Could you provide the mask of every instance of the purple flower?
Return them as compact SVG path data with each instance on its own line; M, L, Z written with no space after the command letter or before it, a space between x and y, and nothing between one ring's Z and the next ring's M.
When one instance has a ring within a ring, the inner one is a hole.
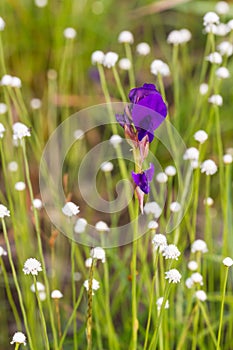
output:
M147 134L151 143L154 137L154 132L164 120L167 114L167 106L163 100L161 95L156 88L154 84L145 84L141 87L135 88L130 91L129 96L130 101L134 104L132 110L132 120L138 132L138 140L141 141Z
M151 162L150 164L150 168L140 173L138 173L132 172L132 177L136 185L146 194L148 194L150 190L149 182L151 182L154 174L154 166Z

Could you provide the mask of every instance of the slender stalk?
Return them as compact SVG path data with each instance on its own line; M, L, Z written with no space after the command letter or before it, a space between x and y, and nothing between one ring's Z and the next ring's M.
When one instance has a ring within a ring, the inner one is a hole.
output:
M50 350L49 340L48 339L46 323L43 311L41 302L38 291L37 286L37 282L36 277L37 276L33 275L33 279L35 290L35 292L39 309L40 316L42 325L42 329L43 329L45 345L46 349Z
M76 293L75 274L75 243L72 239L71 244L71 273L72 293L72 297L73 307L75 306L76 300ZM74 342L73 347L74 345L74 350L77 350L78 348L77 329L76 317L75 319L74 317L73 324L73 338Z
M154 350L156 349L159 335L159 331L163 315L165 308L166 301L168 300L168 296L171 288L171 284L167 282L165 286L163 301L157 321L155 327L155 331L152 338L150 345L149 344L148 350Z
M227 282L229 267L225 266L225 273L223 282L222 297L221 303L220 316L219 327L218 331L217 344L216 350L220 350L221 335L222 331L223 320L224 306L226 290Z
M217 340L211 325L211 323L206 311L206 310L202 302L198 300L198 305L201 311L204 318L210 334L215 346L217 345Z
M92 348L92 308L93 297L92 294L92 286L94 267L94 259L92 259L92 263L90 269L89 275L88 294L88 301L87 320L86 334L87 340L87 350L91 350Z
M129 60L131 63L131 65L129 71L129 77L130 87L131 89L135 87L135 76L133 66L133 60L131 48L129 43L124 43L126 56Z
M199 315L199 308L197 308L194 318L194 322L192 336L192 350L196 350L197 344L197 335L198 331Z
M10 288L9 281L5 266L2 257L0 257L0 262L1 270L3 274L4 281L7 297L8 300L10 305L16 322L17 328L17 329L21 329L21 322L15 302Z
M146 350L147 348L148 339L149 335L150 323L151 321L152 309L154 297L155 282L156 280L157 273L158 255L159 257L157 250L155 253L156 255L155 257L154 272L155 270L151 285L150 298L149 309L147 321L146 331L145 340L143 348L143 350Z
M124 90L123 86L122 86L120 78L117 70L115 66L112 67L112 68L114 76L117 86L119 92L122 100L122 102L126 102L127 100Z
M38 212L33 205L33 212L35 220L35 229L37 238L39 253L40 258L42 266L42 271L44 279L46 291L47 295L50 296L50 291L49 284L46 272L46 267L43 252L41 238L39 220ZM23 158L24 159L25 173L29 191L30 198L31 202L32 202L34 198L30 176L29 166L26 151L26 147L25 140L22 140ZM47 302L52 330L54 342L55 349L59 348L58 347L57 333L56 330L54 316L53 314L51 302L49 297L48 296L47 301Z
M59 303L59 299L55 299L55 308L57 317L58 333L60 339L62 336L61 324L60 311Z
M79 297L76 302L71 315L69 319L63 332L63 334L59 343L58 348L60 350L62 349L62 346L64 342L69 328L73 320L73 319L76 315L77 308L79 307L83 294L84 288L82 287L80 291Z
M20 307L22 314L27 335L28 340L31 350L33 350L35 349L33 344L32 341L30 330L28 324L28 322L25 308L24 306L22 294L20 288L18 281L16 272L11 252L10 244L8 238L6 227L6 225L4 220L2 217L1 222L2 220L2 225L4 237L6 243L7 251L11 268L14 282L17 292L19 300Z

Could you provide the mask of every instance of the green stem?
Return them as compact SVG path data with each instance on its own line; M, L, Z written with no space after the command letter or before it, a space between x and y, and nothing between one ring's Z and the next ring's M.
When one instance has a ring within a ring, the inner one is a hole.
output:
M198 331L199 315L199 308L197 308L194 319L194 322L192 336L192 350L196 350L197 344L197 335Z
M39 218L37 210L36 210L33 205L33 211L35 222L35 229L37 238L39 253L40 258L42 266L42 271L44 279L46 292L47 296L50 296L50 291L49 284L46 272L46 267L43 252L42 246L40 229ZM22 140L23 157L24 159L25 173L28 186L30 199L32 204L32 202L34 198L30 176L29 166L26 151L26 147L25 140ZM54 342L55 349L59 348L58 347L57 333L56 330L54 317L51 304L50 297L46 297L49 313L52 330Z
M123 87L121 83L119 75L117 70L115 66L112 67L112 68L114 76L117 86L119 92L122 100L122 102L126 102L127 100Z
M75 247L76 245L74 241L72 239L71 244L71 274L72 292L72 296L73 308L74 308L76 301L76 294L75 275ZM73 323L73 330L74 350L76 350L78 349L77 334L77 327L76 318L74 318Z
M204 306L202 302L198 300L198 305L201 310L202 313L204 318L210 334L215 346L217 345L217 340L211 325L211 323L208 316Z
M0 257L0 261L1 271L2 271L4 280L7 297L8 300L10 305L16 322L17 328L17 329L21 329L21 322L16 305L15 304L13 296L10 288L9 281L5 266L2 257Z
M72 313L67 323L65 328L61 339L58 346L58 349L61 350L63 344L65 340L67 333L72 322L76 315L77 308L79 307L83 294L84 289L83 286L80 292L79 297L74 306L73 309Z
M88 301L87 320L86 334L87 340L87 350L91 350L92 348L92 317L93 313L92 306L93 299L92 292L92 285L94 269L94 259L92 259L92 263L90 268L88 284Z
M48 339L46 323L43 311L41 302L38 291L37 286L37 282L36 277L37 276L33 275L33 279L35 290L37 300L38 304L39 310L42 326L43 331L44 333L44 337L46 349L50 350L49 340Z
M129 43L124 43L126 55L127 59L128 58L131 63L131 65L129 71L129 77L130 87L131 89L135 87L135 78L133 66L133 61L131 47Z
M229 267L225 266L225 273L223 285L222 296L221 304L220 315L219 327L218 331L217 344L216 350L220 350L221 334L222 330L223 320L224 306L226 290L228 274Z
M27 317L25 308L24 306L22 294L20 288L18 281L16 272L11 252L10 244L8 238L7 230L6 229L6 225L4 220L2 217L1 222L2 220L2 225L4 237L6 243L7 251L11 268L14 282L17 292L19 300L20 307L23 317L25 327L27 334L28 341L30 346L31 350L35 349L32 342L31 334L29 329Z

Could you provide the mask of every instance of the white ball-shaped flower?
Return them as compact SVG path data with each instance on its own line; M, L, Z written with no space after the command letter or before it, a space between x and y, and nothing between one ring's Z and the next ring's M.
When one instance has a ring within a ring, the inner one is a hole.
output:
M33 98L32 100L31 98L30 105L33 110L37 110L41 108L42 103L40 99L38 98Z
M16 172L18 169L18 163L16 161L12 161L8 163L8 170L11 172Z
M28 258L24 264L23 270L24 274L27 274L38 275L38 272L42 271L41 263L36 259L34 258Z
M109 141L111 145L115 148L116 148L118 147L121 142L122 144L122 140L121 136L120 136L116 134L111 136Z
M123 58L119 60L118 64L120 69L128 71L129 69L130 71L131 65L131 61L127 58Z
M82 140L84 137L84 131L80 129L76 129L73 134L74 138L77 140Z
M159 297L161 298L158 298L156 302L157 308L157 309L159 312L161 308L163 303L164 298L163 297ZM167 299L164 306L165 309L168 309L169 307L169 302Z
M201 164L200 169L201 167L201 173L205 173L207 175L214 175L217 171L217 166L215 162L213 160L209 159L205 161Z
M119 57L117 53L113 52L109 52L105 54L103 64L105 67L110 68L114 67L117 61L118 61L118 57Z
M85 231L87 224L87 220L83 218L81 218L77 219L77 220L74 227L74 232L78 234L85 232Z
M223 160L224 164L231 164L233 161L233 156L230 154L226 154L223 156Z
M100 286L99 282L95 279L93 279L92 282L92 295L94 295L94 291L98 290L100 287ZM88 291L89 289L89 280L85 280L83 284L86 290Z
M30 129L24 124L20 122L15 122L12 127L13 131L13 140L15 140L15 141L23 139L25 137L29 137L31 136Z
M147 202L144 207L144 210L145 214L150 215L148 214L153 214L155 218L159 218L162 212L162 210L158 203L154 202Z
M218 94L213 94L215 95L210 96L208 100L209 102L210 103L217 106L222 106L223 102L223 100L222 96Z
M218 78L222 79L226 79L230 77L230 73L228 69L225 67L219 67L216 71L215 73Z
M225 1L218 1L215 6L215 8L216 12L220 15L224 15L228 13L230 9L229 4Z
M161 184L163 184L167 182L168 181L168 177L166 173L165 172L161 172L157 174L156 177L156 181L160 183Z
M18 182L14 184L16 185L14 186L15 190L20 192L25 190L26 189L26 185L25 182L21 181Z
M106 232L110 231L110 229L107 224L103 221L98 221L95 225L95 229L100 232Z
M0 205L0 218L3 218L7 216L8 217L10 216L10 212L7 208L7 207L1 204Z
M179 283L181 279L182 275L180 273L177 269L172 269L170 270L165 272L165 279L168 279L169 283Z
M193 147L191 147L187 149L184 154L183 157L184 160L198 160L199 156L199 152L197 148Z
M112 162L106 161L107 162L103 162L100 166L100 169L104 172L110 172L112 171L114 167Z
M3 31L5 27L5 22L1 16L0 18L0 31Z
M0 245L0 257L4 256L8 255L7 254L6 250L2 247Z
M208 250L206 242L200 239L196 240L192 243L191 248L191 252L194 253L199 252L204 253L208 252Z
M231 257L226 257L225 259L224 257L223 264L227 267L231 267L233 264L233 259L229 258Z
M148 224L148 229L152 230L156 230L157 229L159 225L158 225L157 221L153 220L151 220Z
M62 209L62 211L66 216L71 217L76 215L80 212L79 208L75 203L71 202L67 202Z
M2 115L6 113L8 109L7 105L4 103L0 103L0 115Z
M45 287L44 284L38 281L36 283L36 287L38 292L42 292L45 291ZM34 294L35 292L35 284L32 284L30 288L30 289Z
M22 85L21 80L20 78L13 76L11 80L11 86L14 88L21 88Z
M32 205L35 209L41 210L39 209L41 209L43 205L41 199L37 198L35 198L34 200L33 198Z
M203 202L204 202L204 204L208 206L212 206L214 202L213 198L209 197L205 198Z
M66 27L63 33L64 37L67 39L73 39L75 38L77 33L75 29L71 27L68 27L67 29Z
M175 201L170 204L170 208L171 212L177 213L178 212L181 210L181 204L176 201Z
M179 257L181 253L180 252L178 248L173 244L169 244L168 246L167 244L163 251L163 256L166 258L164 259L169 259L178 260Z
M191 271L196 271L198 268L198 263L196 261L192 260L188 262L188 269Z
M168 65L164 62L162 60L156 59L151 63L150 68L151 73L156 76L159 74L162 76L169 76L170 74L170 70Z
M96 248L92 248L90 254L92 259L94 259L101 260L103 264L104 262L105 264L106 258L105 250L101 247L94 247Z
M198 130L194 135L194 139L201 144L203 144L208 138L208 134L203 130Z
M199 91L201 95L206 95L209 89L209 88L208 84L204 83L202 83L199 88Z
M177 172L175 167L171 165L170 165L166 167L164 171L166 175L171 177L175 176Z
M25 337L24 333L20 332L17 332L13 335L12 340L10 343L11 344L21 344L26 345L26 335Z
M93 52L91 57L91 61L93 65L98 64L103 64L105 55L103 51L99 50L97 50Z
M40 8L42 8L46 6L47 6L48 2L48 0L35 0L35 5Z
M136 47L136 51L139 55L144 56L148 55L150 53L151 49L148 43L144 42L139 43Z
M232 55L233 53L233 44L228 41L224 41L218 45L217 48L220 53L222 56L226 56L228 57Z
M194 284L198 284L203 285L203 276L198 272L196 272L192 274L191 277L192 280Z
M158 233L156 234L155 234L152 240L152 243L154 250L160 249L159 250L161 253L165 248L167 245L167 239L165 235Z
M125 30L126 31L122 31L119 35L118 38L118 42L121 43L126 43L133 44L134 40L133 34L129 31Z
M6 131L4 126L1 122L0 124L0 138L3 138L4 136L5 131Z
M207 296L205 292L203 290L199 290L195 292L195 295L197 299L203 302L207 300Z
M217 64L221 64L222 62L222 58L221 54L217 52L214 52L205 57L205 59L211 63Z
M59 290L53 290L51 293L51 298L54 299L60 299L64 296L63 295Z
M219 22L219 17L215 12L209 11L211 12L208 12L204 15L203 20L203 25L205 26L213 24L218 24Z

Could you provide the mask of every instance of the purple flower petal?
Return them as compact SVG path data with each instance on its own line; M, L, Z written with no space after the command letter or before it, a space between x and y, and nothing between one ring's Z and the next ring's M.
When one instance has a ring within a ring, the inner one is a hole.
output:
M149 182L151 182L154 174L154 166L151 162L150 164L150 168L142 172L143 173L138 173L132 172L132 176L133 180L138 187L146 194L147 194L151 191L150 190Z

